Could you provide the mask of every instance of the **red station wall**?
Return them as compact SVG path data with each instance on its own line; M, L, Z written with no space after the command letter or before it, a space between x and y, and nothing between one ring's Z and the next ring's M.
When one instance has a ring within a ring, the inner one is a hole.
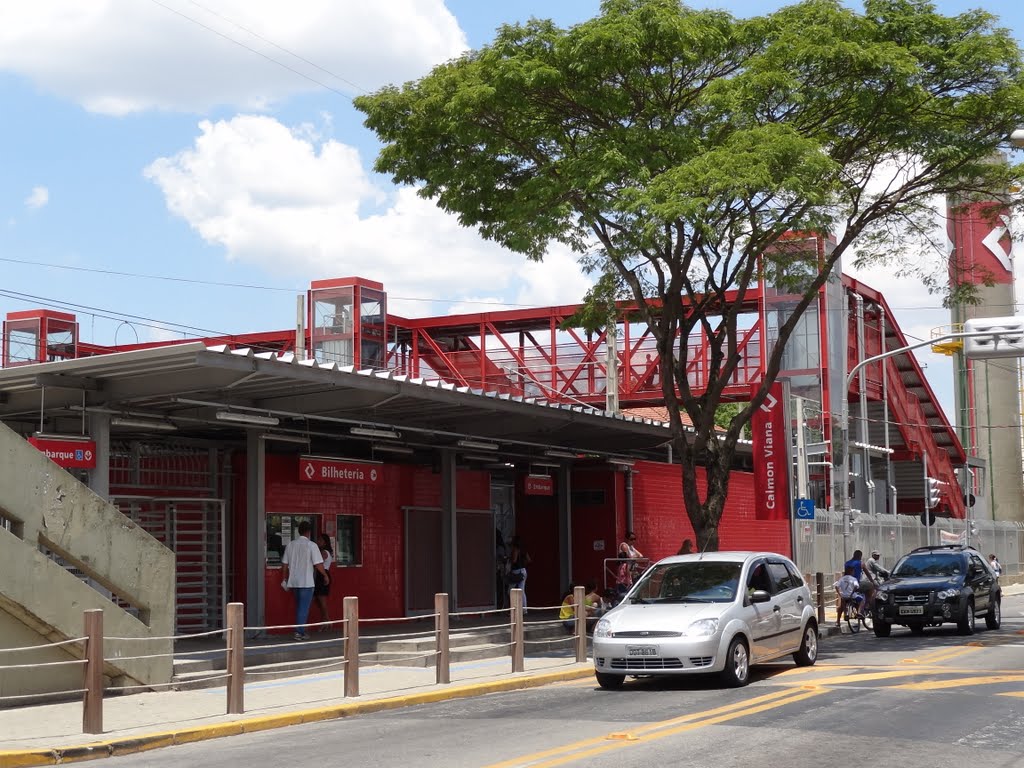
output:
M332 587L328 602L331 619L340 618L344 596L359 596L361 618L398 617L404 613L404 507L439 507L441 502L441 476L429 468L404 465L383 465L384 481L379 486L300 482L298 455L266 455L266 513L321 515L319 530L335 535L335 514L361 515L362 565L332 568ZM295 620L292 597L280 587L281 568L265 568L266 620L267 625L287 624ZM490 509L489 472L458 471L456 506L466 509ZM245 530L246 506L245 458L240 456L236 467L235 518L237 531ZM245 595L245 567L244 536L235 536L237 572L235 595ZM314 608L311 620L319 620Z
M634 470L634 524L638 547L646 556L657 559L676 553L685 538L696 539L683 506L681 491L682 480L679 466L637 461ZM734 471L731 475L726 506L719 528L720 550L766 550L791 555L789 520L758 520L755 515L753 474ZM698 469L698 486L702 495L706 489L705 473Z
M334 569L329 607L332 618L341 618L343 596L354 595L360 597L360 615L369 619L404 614L404 506L439 507L441 476L424 467L385 464L386 480L379 486L300 482L297 456L268 455L266 462L266 514L282 513L324 515L327 533L334 535L334 514L362 515L363 565ZM572 475L573 582L582 583L591 579L603 586L604 559L615 557L618 543L624 539L626 513L625 473L594 466L577 468ZM633 513L638 548L652 561L676 553L684 538L696 539L681 502L681 479L679 466L637 461L633 469ZM528 603L535 607L556 606L566 585L559 584L557 478L554 496L526 495L520 482L516 492L517 533L531 556L527 585ZM789 521L759 520L755 517L753 475L734 471L730 484L729 498L720 528L720 549L775 551L790 554ZM488 472L459 471L457 482L457 507L465 509L490 509L490 481ZM288 624L294 619L291 596L280 588L280 568L266 568L266 624ZM235 531L245 530L245 458L236 457ZM234 536L236 571L234 595L245 596L244 536ZM697 481L704 490L703 472Z

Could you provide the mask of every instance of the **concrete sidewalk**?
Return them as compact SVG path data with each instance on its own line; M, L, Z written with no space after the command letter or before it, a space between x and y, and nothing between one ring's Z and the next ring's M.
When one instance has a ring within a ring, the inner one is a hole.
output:
M225 715L226 693L224 687L185 691L167 691L107 697L104 702L104 735L83 735L81 701L0 710L0 768L55 764L138 752L178 744L437 701L538 686L593 676L593 662L576 663L574 656L526 658L524 673L511 674L511 658L507 656L451 665L451 684L436 685L434 668L369 666L359 669L360 697L344 699L341 670L245 685L245 715Z

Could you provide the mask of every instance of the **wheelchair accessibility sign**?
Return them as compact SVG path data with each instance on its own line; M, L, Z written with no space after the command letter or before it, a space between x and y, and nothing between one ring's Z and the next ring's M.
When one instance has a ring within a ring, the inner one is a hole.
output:
M805 499L801 498L795 500L794 504L795 508L795 517L799 520L815 520L815 508L814 501L810 499Z

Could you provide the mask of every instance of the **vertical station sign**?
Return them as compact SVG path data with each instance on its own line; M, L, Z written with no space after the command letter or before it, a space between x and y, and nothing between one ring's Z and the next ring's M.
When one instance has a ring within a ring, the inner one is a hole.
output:
M783 387L781 382L775 382L771 386L763 403L754 413L751 424L753 442L755 513L756 519L775 520L788 520L790 515L789 506L789 465ZM752 394L757 391L758 385L753 385Z

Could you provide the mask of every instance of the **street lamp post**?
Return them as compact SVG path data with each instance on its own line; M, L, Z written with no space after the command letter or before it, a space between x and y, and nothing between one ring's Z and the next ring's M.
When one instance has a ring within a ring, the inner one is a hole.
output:
M844 553L849 555L847 544L852 528L849 487L850 472L849 459L849 408L848 395L855 376L867 365L900 354L943 341L959 339L989 339L993 345L992 349L967 349L967 357L974 359L983 359L991 357L1024 357L1024 344L1021 340L1024 329L1024 317L1015 318L981 318L965 323L966 331L956 332L902 347L869 357L857 363L847 375L841 401L840 423L838 431L833 430L834 464L838 470L838 481L837 485L838 509L843 527ZM1014 336L1010 349L998 349L998 341L1004 334ZM987 323L996 325L973 331L973 324L983 325Z

